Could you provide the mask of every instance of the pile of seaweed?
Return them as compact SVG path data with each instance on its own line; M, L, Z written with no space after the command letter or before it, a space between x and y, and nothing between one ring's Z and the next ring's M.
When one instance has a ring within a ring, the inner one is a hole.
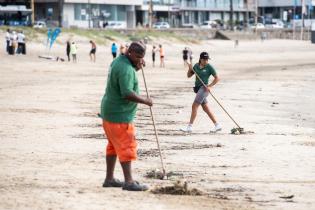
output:
M152 193L157 194L164 194L179 195L183 195L198 196L205 195L205 193L195 188L189 189L188 184L187 182L176 181L173 185L174 186L156 187L155 189L151 190Z

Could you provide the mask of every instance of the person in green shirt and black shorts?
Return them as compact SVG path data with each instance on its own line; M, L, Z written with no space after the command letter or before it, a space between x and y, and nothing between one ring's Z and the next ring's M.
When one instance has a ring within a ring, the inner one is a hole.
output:
M192 64L188 64L189 70L188 68L187 76L188 78L192 77L195 73L196 72L203 82L203 83L207 85L207 88L203 86L203 85L200 80L196 76L194 91L196 95L195 99L192 105L192 110L191 114L190 121L187 127L179 129L182 131L187 132L192 132L192 127L197 115L197 111L200 105L201 105L203 109L207 114L211 120L214 124L214 130L210 130L210 132L216 132L222 130L221 126L217 121L213 114L210 110L207 104L207 97L209 94L210 88L212 88L219 80L219 78L214 68L208 63L209 57L208 53L203 51L200 55L199 63L196 63L192 68ZM213 80L209 85L209 79L211 75L215 78Z
M133 122L137 109L137 104L141 103L152 107L152 100L149 98L139 96L138 79L136 73L144 65L143 56L144 58L146 46L140 42L133 42L130 46L125 54L121 55L111 63L108 75L106 91L101 104L101 116L103 120L103 126L108 142L106 149L106 177L102 187L122 187L123 190L134 191L144 191L148 189L147 186L133 180L131 169L131 162L137 159L137 143L135 137L135 130ZM114 177L114 170L117 157L118 156L124 175L124 183Z

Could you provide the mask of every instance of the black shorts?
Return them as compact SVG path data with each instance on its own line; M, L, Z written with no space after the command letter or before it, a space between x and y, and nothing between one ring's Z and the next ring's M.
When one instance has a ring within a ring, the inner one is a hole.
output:
M96 48L95 48L91 50L90 53L91 54L95 54L96 52Z
M152 61L155 61L155 54L152 54Z
M187 55L183 55L183 59L184 61L188 60L188 56Z
M116 52L112 52L113 59L114 58L116 58L117 54Z

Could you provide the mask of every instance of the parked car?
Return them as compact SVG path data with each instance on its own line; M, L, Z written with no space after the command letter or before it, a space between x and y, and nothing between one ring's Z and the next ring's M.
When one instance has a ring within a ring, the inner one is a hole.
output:
M264 29L265 27L265 25L261 23L257 23L257 25L255 24L251 26L251 29Z
M201 28L207 29L216 28L218 24L217 23L216 21L205 21L200 25L200 29Z
M111 29L122 29L126 28L126 22L122 21L109 21L107 26L106 27L106 28Z
M35 22L33 26L35 28L46 28L46 23L43 21L35 21Z
M169 23L165 22L157 22L153 24L153 28L158 29L169 29L170 27Z
M272 28L284 28L284 23L281 21L277 21L272 24Z

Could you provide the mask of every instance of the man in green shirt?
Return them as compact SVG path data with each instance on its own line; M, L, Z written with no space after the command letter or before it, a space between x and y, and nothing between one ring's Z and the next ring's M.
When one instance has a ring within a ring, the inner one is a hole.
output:
M136 160L137 156L137 145L135 137L135 131L133 122L137 109L137 104L141 103L152 107L152 100L149 98L144 98L139 96L138 78L135 72L142 68L144 55L146 50L145 45L140 42L133 42L128 49L127 53L118 57L111 63L108 75L106 91L101 104L101 116L103 120L103 127L108 140L106 151L106 158L107 168L106 177L102 187L122 187L123 190L136 191L144 191L148 189L148 187L133 180L131 169L131 161ZM125 181L124 183L114 178L114 171L117 155L123 170Z
M215 70L208 62L209 56L207 52L202 52L200 55L199 62L194 65L194 67L190 64L188 64L189 70L188 68L187 76L188 78L192 77L196 73L199 77L196 76L194 91L196 95L195 99L192 105L192 110L189 124L184 128L179 129L185 132L192 132L192 127L197 115L197 111L200 105L201 105L204 111L207 114L214 125L214 130L210 130L210 132L217 132L222 130L222 128L209 108L207 104L208 103L206 98L209 94L210 88L217 84L219 78ZM209 85L209 80L210 76L213 76L213 80ZM203 86L202 81L205 85L207 86ZM198 79L201 78L202 82Z

